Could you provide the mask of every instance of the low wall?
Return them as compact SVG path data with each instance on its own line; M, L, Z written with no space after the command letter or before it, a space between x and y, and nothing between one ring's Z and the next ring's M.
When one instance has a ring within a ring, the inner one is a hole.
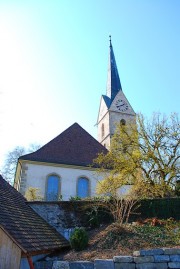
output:
M132 256L116 256L112 259L97 259L93 262L87 261L73 261L75 262L61 261L57 260L57 256L47 261L35 262L35 269L93 269L175 269L180 268L180 249L172 249L166 249L159 249L145 250L135 251Z
M73 228L79 226L77 227L83 226L82 215L82 213L78 204L78 203L69 202L65 202L61 201L62 202L28 202L28 203L35 212L39 215L47 222L52 226L67 239L69 239L69 236Z
M36 201L32 202L28 202L28 206L29 204L33 210L52 226L68 240L72 230L76 227L87 227L91 226L90 222L88 221L89 217L87 213L88 209L92 210L93 206L92 202L82 201L65 201L49 202L39 201ZM101 224L102 223L108 222L111 220L110 216L104 213L100 212L98 214L98 218ZM96 205L95 201L94 205Z
M96 208L97 206L96 202L80 201L57 201L53 202L37 201L27 203L32 207L33 211L34 210L46 221L51 225L60 233L67 239L68 239L74 227L81 227L79 226L87 227L92 226L93 215L92 214L93 208ZM168 215L173 217L176 215L176 219L180 219L180 210L178 210L180 205L180 198L175 198L173 199L155 199L145 200L141 201L141 206L139 209L140 214L131 216L129 221L133 221L140 217L158 217L159 215L158 211L163 211L163 208L170 208L166 211L174 214ZM94 215L95 219L100 223L105 223L111 221L112 217L106 213L102 211L104 210L99 210L97 214L98 215ZM173 212L173 206L171 205L177 205ZM88 206L91 214L88 215ZM164 203L164 207L162 206ZM91 224L90 220L91 218Z

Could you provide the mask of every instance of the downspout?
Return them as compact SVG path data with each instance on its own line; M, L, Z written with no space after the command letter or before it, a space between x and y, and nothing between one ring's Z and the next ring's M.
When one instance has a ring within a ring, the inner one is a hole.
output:
M27 254L27 258L29 266L30 269L34 269L34 267L32 259L32 257L28 255Z

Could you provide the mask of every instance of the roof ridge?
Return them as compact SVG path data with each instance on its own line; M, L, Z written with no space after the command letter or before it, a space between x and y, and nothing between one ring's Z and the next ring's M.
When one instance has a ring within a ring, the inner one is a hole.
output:
M87 166L92 165L93 161L97 156L101 152L107 152L107 149L101 144L90 134L82 127L76 122L60 134L51 140L35 152L24 155L19 157L19 160L26 160L44 162L64 164L82 166Z

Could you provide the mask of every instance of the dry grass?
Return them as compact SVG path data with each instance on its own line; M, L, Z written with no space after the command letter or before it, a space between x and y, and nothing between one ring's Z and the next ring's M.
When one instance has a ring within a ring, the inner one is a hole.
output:
M64 252L60 255L63 260L75 261L76 260L93 260L97 258L106 259L110 259L114 256L123 255L132 255L133 251L141 249L147 249L167 247L176 247L180 248L180 221L176 222L174 220L160 221L155 222L151 218L151 220L143 222L140 221L129 225L123 226L113 223L109 225L103 225L99 228L88 231L89 237L89 242L88 247L84 250L79 252L72 250Z

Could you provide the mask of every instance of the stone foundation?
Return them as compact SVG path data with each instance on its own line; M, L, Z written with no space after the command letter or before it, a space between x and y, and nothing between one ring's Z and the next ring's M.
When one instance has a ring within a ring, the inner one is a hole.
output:
M55 257L50 260L46 261L36 262L35 265L35 269L180 269L180 248L172 249L165 248L163 249L159 249L145 250L135 251L132 256L116 256L112 259L97 259L93 262L87 261L75 261L71 262L58 260L58 257Z

